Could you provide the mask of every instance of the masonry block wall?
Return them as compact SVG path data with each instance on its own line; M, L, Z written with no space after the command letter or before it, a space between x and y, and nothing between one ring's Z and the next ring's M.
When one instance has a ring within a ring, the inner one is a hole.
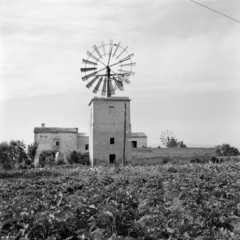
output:
M64 153L66 153L77 149L77 134L75 133L35 133L35 139L38 144L38 151L40 152L44 150L55 150L60 151ZM58 141L59 143L59 145L55 145L57 144Z
M211 155L215 155L215 151L214 148L141 148L136 148L132 150L132 158L136 160L139 159L145 159L162 158L167 157L172 158L176 157L189 158L199 156L203 156L207 154Z
M82 133L78 133L77 136L77 150L81 152L82 153L88 152L89 150L89 138L88 134Z
M90 108L90 126L89 149L89 155L91 164L93 165L105 163L107 164L114 163L122 163L123 159L124 139L124 124L125 102L126 104L126 134L125 157L126 161L130 162L132 155L131 130L130 115L130 99L126 97L122 97L100 98L94 97L89 104Z

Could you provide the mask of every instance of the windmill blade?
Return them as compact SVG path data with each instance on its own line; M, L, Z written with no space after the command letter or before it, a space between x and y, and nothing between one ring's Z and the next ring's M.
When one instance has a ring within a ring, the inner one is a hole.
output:
M130 75L134 75L136 73L134 72L128 71L126 70L120 69L117 71L123 72Z
M164 144L167 142L163 139L161 139L161 142Z
M136 66L136 62L132 63L124 64L119 65L122 67L125 66Z
M106 91L107 82L107 78L105 77L103 86L101 95L104 96L106 95L107 89Z
M82 68L80 69L82 73L83 72L84 72L96 70L98 68Z
M93 48L97 53L98 54L101 59L102 57L96 45L94 45Z
M94 93L96 94L100 87L102 81L102 77L101 77L94 89L93 92Z
M127 51L125 50L129 47L127 47L124 49L123 50L117 57L118 58L121 56L124 51Z
M100 42L102 43L102 46L104 53L105 56L106 54L104 41Z
M97 73L95 72L92 73L87 75L86 75L83 77L82 78L83 82L84 81L93 76Z
M98 65L97 63L89 61L89 60L82 59L82 63L86 64L95 65L95 66Z
M132 56L134 56L133 52L132 54L131 54L124 58L120 60L119 59L119 63L125 61L130 60Z
M124 82L128 84L132 83L127 79L126 79L120 75L118 75L118 77L119 81Z
M97 61L99 60L93 55L93 54L88 51L87 50L87 55Z
M119 42L114 52L113 56L115 56L115 55L117 52L120 45L120 42ZM115 46L117 45L115 44L114 44Z
M120 91L124 91L124 89L123 85L121 81L118 81L114 76L114 80L117 86Z
M112 84L112 83L111 79L109 82L109 86L111 95L115 95L115 91Z
M90 88L96 81L99 77L97 76L89 82L86 86L88 88Z
M113 46L113 40L110 40L109 50L109 54L111 57Z

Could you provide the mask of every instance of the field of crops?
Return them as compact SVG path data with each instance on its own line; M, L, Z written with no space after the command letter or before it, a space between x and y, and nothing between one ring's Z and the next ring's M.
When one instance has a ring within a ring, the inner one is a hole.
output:
M201 239L205 240L216 239L240 239L240 163L232 161L227 163L217 164L194 164L178 165L140 166L120 168L84 168L80 166L62 167L50 169L39 169L0 173L0 239L17 239L23 240L32 239L122 239L144 239L148 240L159 239Z

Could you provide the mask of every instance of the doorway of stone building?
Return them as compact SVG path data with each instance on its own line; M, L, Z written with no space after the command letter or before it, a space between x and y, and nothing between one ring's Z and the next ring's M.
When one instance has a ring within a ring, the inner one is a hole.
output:
M116 160L116 154L110 154L109 157L109 162L110 164L114 164Z
M137 148L137 141L132 141L132 146L133 148Z

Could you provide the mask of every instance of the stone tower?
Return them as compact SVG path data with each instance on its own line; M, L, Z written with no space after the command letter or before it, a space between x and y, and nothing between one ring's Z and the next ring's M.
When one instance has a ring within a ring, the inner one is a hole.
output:
M132 157L131 133L130 110L130 99L127 97L114 97L102 98L94 97L89 104L90 108L90 120L89 124L90 126L89 149L89 155L90 161L92 166L96 165L109 164L122 164L125 155L125 162L130 162ZM124 127L126 129L126 133L124 137ZM123 143L125 138L125 144Z

